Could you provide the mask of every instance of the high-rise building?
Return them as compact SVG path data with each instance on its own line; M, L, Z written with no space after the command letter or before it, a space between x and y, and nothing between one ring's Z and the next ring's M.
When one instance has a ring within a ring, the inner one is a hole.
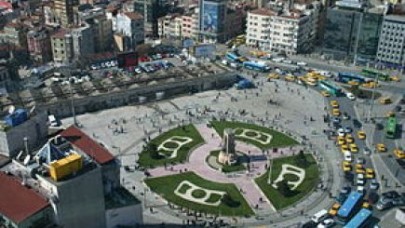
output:
M272 16L276 15L276 13L268 9L262 8L248 12L247 19L246 40L246 44L256 47L262 50L269 50L270 46L270 24Z
M204 42L225 42L227 37L226 36L226 26L227 4L227 0L199 0L199 39Z
M143 15L144 23L145 37L158 37L158 18L164 16L167 11L165 8L166 4L166 1L162 0L134 0L133 2L134 6L133 8L135 12L139 13Z
M78 5L79 4L79 0L53 0L53 9L56 17L59 23L63 26L68 26L68 25L73 23L74 21L74 9L73 11L74 6Z
M336 59L345 59L350 62L361 62L374 61L377 52L379 35L382 22L383 19L382 12L376 9L366 9L363 2L349 1L341 1L336 3L336 7L327 10L327 15L323 43L323 52Z
M405 16L401 15L388 15L384 17L381 31L378 48L377 57L377 61L384 66L392 68L405 69Z

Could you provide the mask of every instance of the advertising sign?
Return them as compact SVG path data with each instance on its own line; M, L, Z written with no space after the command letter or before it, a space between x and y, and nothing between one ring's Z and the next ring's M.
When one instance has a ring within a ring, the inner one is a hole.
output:
M194 47L194 56L197 57L208 57L213 56L215 51L216 51L216 46L213 44L203 44L195 46Z
M216 33L218 30L218 19L219 5L215 3L211 3L205 2L203 8L204 6L203 19L203 29L205 32Z

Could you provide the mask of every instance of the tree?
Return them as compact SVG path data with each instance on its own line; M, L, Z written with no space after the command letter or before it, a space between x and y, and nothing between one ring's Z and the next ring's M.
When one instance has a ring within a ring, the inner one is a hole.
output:
M308 164L308 162L305 155L303 150L300 150L297 156L296 157L296 162L298 166L303 167L307 166Z
M225 194L221 199L221 202L230 207L237 207L241 204L240 203L239 201L235 201L229 194Z
M284 196L290 196L292 192L290 188L286 179L284 179L277 184L278 186L278 191Z
M150 153L150 157L153 159L159 159L160 157L157 146L155 146L157 145L153 143L149 143L148 145L147 143L146 150Z

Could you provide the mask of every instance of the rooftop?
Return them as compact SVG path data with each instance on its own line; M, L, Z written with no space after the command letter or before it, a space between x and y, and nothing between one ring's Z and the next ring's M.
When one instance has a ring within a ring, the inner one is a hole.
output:
M52 38L56 38L61 39L65 38L65 36L67 32L65 29L60 29L52 35Z
M62 136L72 144L86 154L94 159L97 163L101 164L105 164L113 160L114 160L114 158L110 152L105 148L91 138L82 131L73 125L59 134Z
M13 176L8 175L4 172L0 172L0 213L6 216L14 222L18 224L34 214L49 206L48 202L34 191L26 187L21 184L21 180Z
M258 9L250 11L250 13L264 16L272 16L277 14L271 10L262 8L260 9Z
M124 12L124 16L125 15L132 20L142 20L143 18L144 17L140 14L135 12Z

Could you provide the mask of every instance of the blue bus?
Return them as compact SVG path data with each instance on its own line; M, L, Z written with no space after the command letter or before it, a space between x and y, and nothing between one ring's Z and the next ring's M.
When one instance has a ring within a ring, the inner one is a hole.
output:
M246 61L247 62L243 62L243 65L246 69L259 71L264 72L266 72L270 70L271 69L270 66L267 65L263 63L258 62Z
M372 213L370 210L363 208L342 228L361 228L366 227L370 217L371 217Z
M364 77L363 76L351 73L342 72L344 73L338 73L337 81L345 83L348 83L350 81L355 81L359 83L363 83L367 81L368 80Z
M342 93L342 89L335 85L331 83L324 80L322 80L318 82L319 87L320 87L325 90L336 96L340 96Z
M248 61L248 59L234 52L227 52L226 56L225 56L227 60L229 60L231 62L242 63L246 61Z
M361 207L363 199L363 194L359 192L355 191L352 191L348 197L338 211L337 216L337 221L342 224L344 224L351 219L351 218L356 211Z

